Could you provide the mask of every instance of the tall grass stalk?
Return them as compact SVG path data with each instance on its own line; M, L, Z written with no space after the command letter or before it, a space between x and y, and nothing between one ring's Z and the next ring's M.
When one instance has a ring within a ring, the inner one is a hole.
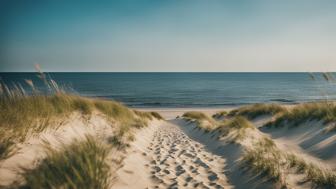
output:
M107 162L107 157L110 152L110 148L104 144L98 141L91 136L87 136L85 140L81 141L75 141L71 144L66 146L62 146L60 150L56 150L49 147L46 149L47 153L46 158L42 160L36 168L30 169L23 169L22 175L25 181L24 188L61 188L84 189L90 189L94 188L105 189L110 188L110 178L111 178L109 165Z

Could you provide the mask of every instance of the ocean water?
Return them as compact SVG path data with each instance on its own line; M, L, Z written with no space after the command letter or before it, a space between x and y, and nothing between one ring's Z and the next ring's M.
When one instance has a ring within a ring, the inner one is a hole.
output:
M46 73L58 83L72 89L71 92L77 93L84 96L96 97L117 100L134 107L207 107L250 104L255 103L269 103L273 102L282 103L295 103L319 100L332 99L336 99L336 84L332 82L326 82L319 73L315 73L316 79L312 80L308 73ZM35 73L0 73L1 80L10 86L13 83L20 83L25 87L29 87L23 79L31 79L38 87L43 88L43 84L39 79Z

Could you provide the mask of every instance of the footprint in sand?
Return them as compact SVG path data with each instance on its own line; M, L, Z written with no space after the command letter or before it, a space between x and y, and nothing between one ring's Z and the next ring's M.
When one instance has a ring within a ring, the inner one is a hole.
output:
M147 157L153 157L149 164L152 166L147 166L151 174L151 178L153 182L153 186L149 188L212 188L221 189L228 185L226 176L225 175L224 164L225 160L205 150L203 145L197 142L192 140L182 132L179 128L174 125L170 125L163 128L156 132L146 154Z

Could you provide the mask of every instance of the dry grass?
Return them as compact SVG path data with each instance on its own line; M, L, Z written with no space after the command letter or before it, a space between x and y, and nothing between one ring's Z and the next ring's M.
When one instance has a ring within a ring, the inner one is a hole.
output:
M336 186L336 173L332 170L324 168L321 167L315 164L309 163L308 163L303 159L293 154L286 154L286 159L288 164L290 168L295 168L297 172L306 174L305 175L307 180L313 182L317 187L326 188L335 188Z
M305 122L310 121L323 121L325 125L326 124L328 123L335 122L336 120L336 105L333 103L324 102L321 102L317 103L307 103L295 106L291 111L288 111L277 117L274 121L270 122L265 125L269 127L272 126L276 127L289 125L287 126L297 126Z
M224 117L229 114L228 113L227 111L226 111L220 111L211 116L214 117L212 118L219 119Z
M249 171L253 172L259 176L267 178L278 183L283 187L286 186L284 170L283 170L286 163L283 161L281 153L276 147L272 140L267 138L264 138L257 143L256 143L253 149L248 149L244 154L241 160L245 169L249 168Z
M155 112L150 112L150 114L154 117L159 120L163 120L164 119L159 113Z
M182 115L183 119L187 120L188 121L195 122L197 126L201 129L204 129L204 131L208 132L216 128L217 126L217 122L213 119L205 114L201 112L193 111L189 111L191 112L187 112Z
M233 110L227 115L232 116L236 116L238 115L247 117L249 119L254 119L260 116L268 115L272 115L271 116L276 114L285 112L287 111L286 108L283 107L277 104L253 104L255 105L246 106Z
M246 138L248 130L249 129L254 130L255 128L252 124L252 123L248 121L245 117L239 116L237 116L229 120L219 123L218 128L217 126L216 130L219 131L225 136L229 134L230 134L231 142L234 142L241 141Z
M106 160L111 148L98 141L91 136L87 136L85 140L81 141L75 141L71 144L66 146L62 146L60 150L56 150L49 147L46 149L47 153L47 157L34 169L24 169L22 175L25 181L25 184L23 188L71 188L75 189L79 188L88 189L95 188L106 189L110 187L110 171L109 166Z
M321 188L336 188L336 173L332 170L323 168L316 164L308 163L303 159L294 154L287 153L279 150L271 139L265 137L253 146L253 148L246 150L241 160L243 166L251 169L254 173L268 178L278 182L281 186L286 187L286 175L294 168L297 172L305 175L306 179L305 181L309 181L313 183L316 187Z
M64 145L58 150L46 146L46 152L47 156L35 169L23 169L22 175L25 181L25 185L19 188L106 188L110 188L110 171L109 166L106 162L107 156L112 146L119 149L127 146L127 141L135 139L132 133L128 131L132 128L140 128L146 126L148 121L154 118L162 118L158 113L152 112L146 113L132 110L117 102L98 99L91 99L65 93L53 80L48 80L45 74L40 71L40 77L46 86L47 92L38 92L31 80L27 82L32 88L32 93L28 95L20 85L15 85L12 89L0 82L0 161L8 158L15 153L17 143L25 141L29 136L37 134L47 129L51 129L59 127L65 119L74 112L78 112L86 118L88 118L95 112L102 113L112 122L117 132L108 141L110 145L104 144L91 136L87 136L85 140L75 141L69 145Z
M131 127L139 128L147 125L147 120L153 117L151 113L136 113L121 104L117 102L95 99L90 99L77 96L60 93L52 95L41 95L6 97L0 95L0 106L2 111L0 111L0 137L0 159L8 158L13 150L13 144L24 141L30 135L39 133L52 126L57 127L61 124L63 120L73 112L77 111L86 116L90 116L93 111L98 111L106 115L110 119L117 123L117 127L122 135L128 131Z

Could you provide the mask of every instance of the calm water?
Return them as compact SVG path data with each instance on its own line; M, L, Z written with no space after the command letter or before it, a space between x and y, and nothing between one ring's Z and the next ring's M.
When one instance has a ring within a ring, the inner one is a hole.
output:
M320 77L317 81L312 80L307 73L48 73L52 78L60 84L70 86L75 92L85 96L97 97L118 100L130 106L141 107L193 107L216 106L235 105L266 102L295 103L299 102L326 99L336 99L336 84L332 83L328 83ZM19 82L26 86L23 79L32 79L36 85L41 86L42 82L40 82L35 73L0 73L0 76L5 83Z

